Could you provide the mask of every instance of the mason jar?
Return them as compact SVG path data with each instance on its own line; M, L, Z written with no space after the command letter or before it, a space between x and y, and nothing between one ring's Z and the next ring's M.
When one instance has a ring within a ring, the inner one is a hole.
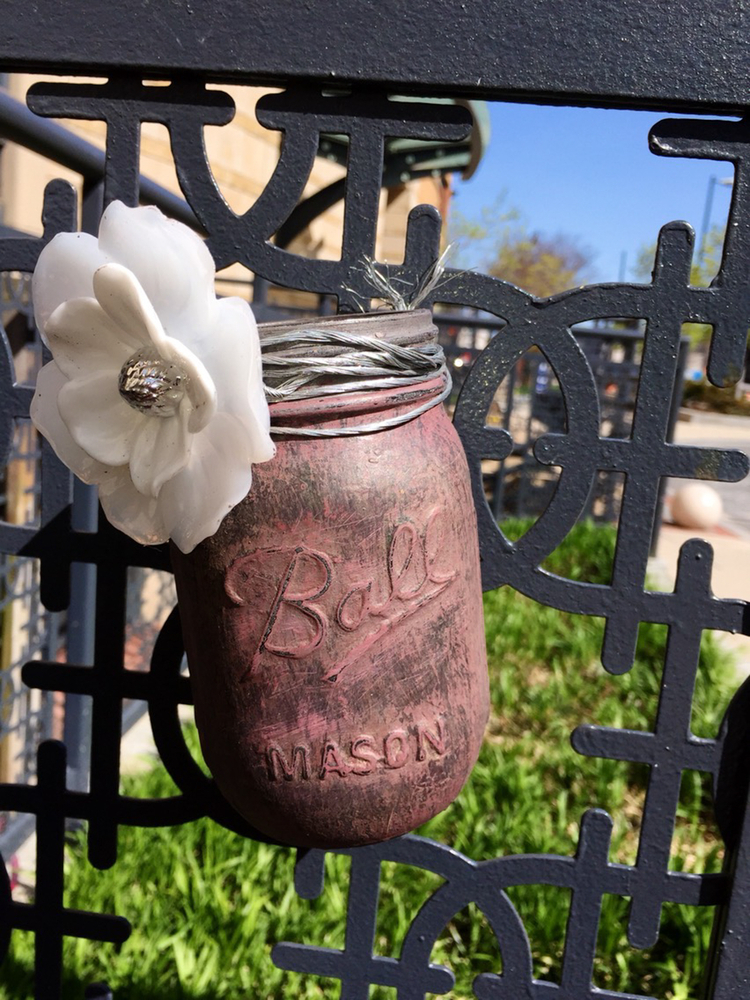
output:
M275 459L254 468L251 492L226 518L218 531L187 556L171 546L200 739L205 759L225 799L254 827L280 842L309 847L348 847L376 842L408 832L446 808L460 792L478 756L489 704L476 521L466 460L459 439L442 404L411 415L443 394L443 375L416 384L277 402L271 405L272 426L285 426ZM261 339L296 329L344 330L404 345L434 342L437 333L427 310L408 313L381 313L261 326ZM371 426L401 415L405 421L372 432ZM305 436L302 431L333 431L333 436ZM322 355L339 356L326 345Z

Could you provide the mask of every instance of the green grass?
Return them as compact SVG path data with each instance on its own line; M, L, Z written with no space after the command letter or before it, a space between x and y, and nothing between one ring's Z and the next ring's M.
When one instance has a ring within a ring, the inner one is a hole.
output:
M325 892L313 902L298 899L292 885L294 851L250 843L205 820L174 829L121 829L119 863L104 874L87 865L82 835L70 841L66 905L127 916L135 930L121 948L68 939L65 946L66 998L81 1000L82 983L107 978L118 1000L180 1000L338 997L338 982L279 972L269 959L273 942L289 940L340 948L344 943L348 859L328 856ZM615 821L611 860L634 861L646 768L620 762L583 758L570 749L570 731L581 722L648 729L656 708L666 631L658 625L642 625L634 670L620 678L605 674L598 661L603 630L601 620L562 614L504 588L485 596L485 616L493 711L485 745L470 781L455 804L419 831L479 859L514 853L574 853L581 815L592 805L608 809ZM599 987L683 999L696 996L708 945L711 909L666 906L661 939L649 953L631 950L625 938L627 901L607 896L604 904L594 982ZM566 892L544 887L521 887L510 891L532 941L536 977L558 979L569 900ZM673 867L699 872L720 870L722 849L714 831L707 790L699 774L686 774L673 850ZM472 997L471 981L478 972L499 970L498 948L482 915L470 906L450 924L432 956L458 975L454 998ZM420 904L441 882L427 872L384 864L376 947L378 953L395 955ZM546 563L553 572L593 582L608 582L614 546L614 531L583 523ZM704 637L696 696L695 729L702 735L713 735L735 684L732 662L709 635ZM5 1000L31 996L32 936L15 931L0 997ZM123 780L126 794L157 797L175 792L167 773L158 765L146 774ZM372 998L394 1000L394 990L372 989ZM517 523L504 526L515 538L528 525ZM194 730L187 736L198 753Z

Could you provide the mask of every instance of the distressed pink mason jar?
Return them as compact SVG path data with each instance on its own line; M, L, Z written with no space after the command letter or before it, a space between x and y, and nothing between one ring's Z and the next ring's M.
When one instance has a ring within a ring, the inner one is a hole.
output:
M224 796L254 827L282 842L302 846L335 847L363 845L404 834L446 808L460 791L478 755L488 712L488 690L476 522L464 450L441 404L396 427L356 436L278 437L278 456L255 469L250 495L226 517L218 532L186 556L171 546L201 742L205 758ZM442 378L409 387L350 393L272 404L272 423L289 427L351 428L410 411L442 390ZM429 313L422 311L307 321L306 326L352 330L404 344L422 343L436 336ZM267 324L265 330L290 329L294 324Z

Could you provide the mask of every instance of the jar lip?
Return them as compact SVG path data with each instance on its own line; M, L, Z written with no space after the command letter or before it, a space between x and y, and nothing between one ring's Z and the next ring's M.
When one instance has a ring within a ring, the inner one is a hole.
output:
M333 326L338 330L348 333L357 333L403 346L433 342L437 339L437 329L433 322L431 311L426 308L406 311L385 310L376 312L313 316L298 320L283 320L258 324L258 331L262 348L265 337L296 331L323 329Z

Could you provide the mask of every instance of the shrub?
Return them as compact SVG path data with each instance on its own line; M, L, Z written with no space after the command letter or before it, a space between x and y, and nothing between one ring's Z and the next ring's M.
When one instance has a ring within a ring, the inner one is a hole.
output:
M683 405L690 408L732 415L750 416L750 401L743 397L735 398L734 390L714 386L704 380L699 382L687 381L684 386Z

